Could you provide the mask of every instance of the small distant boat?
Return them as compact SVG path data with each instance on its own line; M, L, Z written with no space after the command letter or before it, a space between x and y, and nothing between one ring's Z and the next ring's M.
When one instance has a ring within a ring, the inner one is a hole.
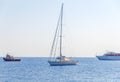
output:
M22 60L18 58L14 58L14 57L8 54L7 53L6 57L3 58L4 61L20 61Z
M48 60L48 63L52 66L59 66L72 65L76 65L78 61L74 60L72 60L68 57L63 56L62 53L62 19L63 15L62 17L63 13L63 5L62 3L61 10L60 17L58 21L58 23L55 34L52 46L50 56L50 60ZM57 56L56 58L56 54L59 54L58 58ZM58 48L58 52L60 53L57 53L57 46ZM59 41L59 45L57 44ZM59 39L58 37L59 35Z
M102 56L95 56L100 60L120 60L120 53L112 52L108 52L106 53Z

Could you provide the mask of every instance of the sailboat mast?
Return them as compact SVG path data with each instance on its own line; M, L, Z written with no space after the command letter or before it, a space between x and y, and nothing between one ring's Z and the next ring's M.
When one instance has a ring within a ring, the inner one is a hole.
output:
M60 34L60 56L62 56L62 24L63 20L62 22L63 16L63 6L64 4L62 2L61 11L61 21Z

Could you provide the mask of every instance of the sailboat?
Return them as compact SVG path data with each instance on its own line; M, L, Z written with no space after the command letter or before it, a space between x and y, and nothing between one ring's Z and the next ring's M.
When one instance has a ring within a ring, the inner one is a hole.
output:
M63 12L63 5L64 5L62 2L61 10L57 25L54 37L52 46L50 54L50 60L49 58L48 62L50 65L51 66L59 66L72 65L76 65L78 61L74 60L73 60L70 58L62 55L62 30L63 26L62 26ZM60 47L57 49L59 49L57 54L60 56L56 57L57 46L58 47ZM58 44L59 41L59 45ZM60 37L57 37L58 36Z

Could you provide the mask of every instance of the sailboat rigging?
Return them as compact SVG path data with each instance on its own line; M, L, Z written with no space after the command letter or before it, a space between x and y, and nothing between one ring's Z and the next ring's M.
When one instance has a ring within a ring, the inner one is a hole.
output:
M63 8L64 4L62 3L60 14L57 25L54 37L51 50L50 55L50 60L48 60L48 63L52 66L57 66L70 65L76 65L77 63L77 61L76 60L72 60L68 57L63 56L62 53L62 32L63 28L62 24L63 20L62 22L63 18ZM56 56L56 51L58 44L58 39L59 41L59 56L58 57L54 57ZM59 35L59 38L56 36Z

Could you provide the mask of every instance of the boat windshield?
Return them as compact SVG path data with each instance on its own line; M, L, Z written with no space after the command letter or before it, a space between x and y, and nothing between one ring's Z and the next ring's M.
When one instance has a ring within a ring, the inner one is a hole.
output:
M112 52L107 52L107 53L103 55L107 56L120 56L120 53Z

